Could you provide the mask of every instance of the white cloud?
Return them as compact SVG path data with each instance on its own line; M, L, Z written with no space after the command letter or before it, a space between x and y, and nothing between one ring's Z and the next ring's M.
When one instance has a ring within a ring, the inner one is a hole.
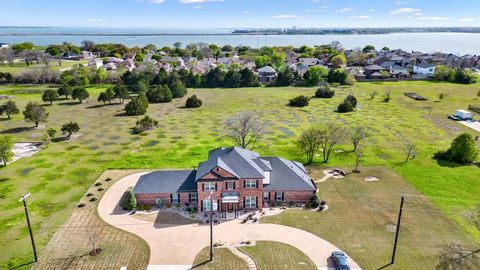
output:
M458 21L463 22L474 22L475 20L475 18L470 18L472 17L468 18L462 18Z
M281 14L273 16L273 18L282 19L294 19L303 18L303 16L301 16L290 14Z
M303 10L307 13L311 13L320 12L326 11L324 10L328 8L328 6L326 5L322 6L318 7L320 8L311 9L307 9Z
M345 13L350 12L354 9L351 8L343 8L343 9L336 11L340 13Z
M180 3L187 4L197 3L214 2L223 2L223 0L179 0Z
M418 17L417 20L428 21L444 21L451 20L451 18L449 17L433 16L428 16L426 17Z
M88 18L84 20L87 22L103 22L104 20L105 19L97 18Z
M375 12L377 10L373 9L369 9L369 12Z
M196 5L198 6L194 6L191 8L197 9L201 9L204 7L200 5Z
M250 15L253 13L250 11L244 11L243 14L246 15Z
M367 19L371 19L372 17L370 16L363 15L359 16L352 16L349 18L354 19L362 19L360 20L364 19L362 20Z
M399 16L406 15L415 15L417 16L422 15L422 14L420 9L410 8L399 8L401 9L393 10L390 13L390 15L401 15Z
M151 3L157 4L161 4L165 2L165 0L150 0Z
M397 5L401 5L410 4L415 2L415 0L399 0L394 3Z

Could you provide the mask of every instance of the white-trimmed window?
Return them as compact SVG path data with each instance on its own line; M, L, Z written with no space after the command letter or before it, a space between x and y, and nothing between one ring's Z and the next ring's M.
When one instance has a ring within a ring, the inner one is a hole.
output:
M196 193L190 193L190 202L197 202L198 196L198 194Z
M206 182L202 185L204 185L204 191L214 191L216 190L216 186L214 182Z
M202 205L203 203L203 211L211 211L211 206L212 200L203 200ZM218 203L217 200L213 200L213 211L217 211L218 207Z
M235 182L226 182L226 190L234 190L235 188Z
M249 196L245 197L245 208L256 208L256 197L252 196Z
M263 200L265 201L269 201L270 199L270 192L266 191L268 192L263 192Z
M277 192L276 191L275 196L276 201L283 201L283 192Z
M180 194L178 193L172 193L171 196L171 203L179 203L180 201Z
M256 188L257 186L257 181L255 180L245 180L245 188Z

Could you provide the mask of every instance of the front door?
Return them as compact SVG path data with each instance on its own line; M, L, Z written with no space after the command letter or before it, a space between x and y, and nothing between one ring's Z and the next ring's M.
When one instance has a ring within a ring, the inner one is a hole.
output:
M227 211L229 212L233 212L234 208L233 203L227 203Z

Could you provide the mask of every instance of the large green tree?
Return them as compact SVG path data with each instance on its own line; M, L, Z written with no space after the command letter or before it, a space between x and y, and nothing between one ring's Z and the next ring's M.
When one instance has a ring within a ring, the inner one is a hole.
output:
M304 79L306 80L307 84L311 86L315 86L319 84L321 82L325 80L325 79L328 75L328 71L326 68L319 66L313 66L309 67L304 75Z
M47 117L48 118L49 114L45 109L44 107L40 105L36 102L29 102L23 112L25 120L25 121L30 122L28 121L33 122L35 123L35 127L38 127L40 122L46 121Z
M58 92L52 89L48 89L44 91L42 95L42 100L45 102L49 102L51 106L53 103L53 101L55 101L59 99L59 95Z
M19 112L19 110L14 101L10 100L0 106L0 115L4 113L6 114L8 119L10 119L12 114L18 114Z
M13 156L12 147L13 149L13 141L11 136L1 136L0 139L0 158L3 162L4 166L6 166L8 161L10 161Z
M58 89L58 95L63 96L65 96L65 99L68 99L70 95L71 95L73 91L73 87L69 85L65 84Z
M64 124L61 128L62 134L67 134L67 138L71 138L69 137L74 133L78 132L80 129L79 125L75 122L71 122Z
M475 142L471 135L467 133L462 133L455 138L452 143L450 148L446 152L445 158L450 161L457 162L463 164L473 163L478 155L478 150L476 146Z
M89 98L89 92L83 87L75 87L72 93L72 97L73 99L77 99L79 100L79 104L80 103L84 102L82 101Z
M119 99L119 103L123 104L125 99L129 97L129 94L128 89L125 85L121 84L119 84L115 86L113 90L115 95L115 97Z

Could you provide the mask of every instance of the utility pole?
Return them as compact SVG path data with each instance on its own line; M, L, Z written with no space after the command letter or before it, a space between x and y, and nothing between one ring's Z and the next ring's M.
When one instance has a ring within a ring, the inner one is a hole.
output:
M26 202L26 198L31 195L30 194L30 193L27 194L22 196L19 202L23 201L23 204L25 212L26 218L30 236L32 246L34 255L35 262L37 262L38 261L35 244L32 230L29 217L28 210Z
M399 213L397 222L396 233L395 238L393 251L391 260L391 264L393 265L395 260L396 251L399 234L401 221L403 207L404 201L404 197L405 196L401 195L401 200Z

